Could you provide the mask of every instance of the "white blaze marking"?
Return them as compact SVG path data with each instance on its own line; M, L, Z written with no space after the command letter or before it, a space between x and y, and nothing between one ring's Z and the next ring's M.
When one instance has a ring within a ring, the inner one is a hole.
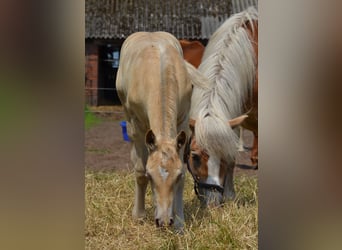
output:
M164 182L165 182L165 181L167 178L169 174L169 172L165 169L159 166L159 171L162 178Z
M219 179L220 164L220 160L218 157L210 155L208 162L208 175L207 182L208 184L212 184L221 185Z

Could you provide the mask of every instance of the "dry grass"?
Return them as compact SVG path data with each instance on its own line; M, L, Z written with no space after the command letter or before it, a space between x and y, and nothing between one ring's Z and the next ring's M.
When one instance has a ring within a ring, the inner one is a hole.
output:
M130 172L94 172L86 171L86 205L86 249L213 249L257 249L258 226L257 221L257 177L239 176L235 178L237 197L236 201L227 203L223 207L214 209L200 209L198 201L193 191L193 183L188 174L184 192L184 208L186 224L184 234L180 235L168 230L160 230L155 227L153 215L154 211L150 189L149 187L146 199L147 218L143 221L134 221L131 216L134 190L134 174Z

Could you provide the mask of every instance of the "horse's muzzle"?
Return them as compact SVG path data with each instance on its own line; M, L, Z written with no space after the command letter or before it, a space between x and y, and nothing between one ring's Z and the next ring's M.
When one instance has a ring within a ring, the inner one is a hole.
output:
M174 222L173 218L168 218L170 219L166 220L167 223L164 222L166 221L159 218L156 218L155 220L157 228L158 227L162 227L167 226L165 225L171 226L175 223Z

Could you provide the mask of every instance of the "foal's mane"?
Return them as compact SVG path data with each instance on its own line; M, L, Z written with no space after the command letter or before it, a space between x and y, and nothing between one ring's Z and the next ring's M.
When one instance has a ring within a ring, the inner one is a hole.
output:
M253 6L244 11L234 15L224 22L215 32L210 39L208 44L204 52L203 58L198 70L209 80L206 87L195 85L193 91L190 117L196 120L195 133L197 142L201 147L214 154L219 155L227 160L235 157L236 151L237 136L234 132L227 124L229 120L242 114L244 109L243 105L247 99L252 97L253 84L255 79L256 67L257 59L247 30L247 23L249 23L252 29L252 33L256 27L252 24L258 20L258 15L257 11Z

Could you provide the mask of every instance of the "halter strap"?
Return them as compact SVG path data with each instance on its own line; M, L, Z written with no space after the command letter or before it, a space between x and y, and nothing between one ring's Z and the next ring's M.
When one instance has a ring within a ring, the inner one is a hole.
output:
M203 188L213 190L218 192L222 194L223 196L224 188L219 185L214 184L210 184L198 181L198 180L192 171L190 167L190 162L189 164L190 156L190 151L189 149L188 155L186 162L188 170L192 176L194 181L194 189L197 196L199 196L198 189L199 188ZM191 141L191 137L190 136L189 143L189 148L190 148Z

